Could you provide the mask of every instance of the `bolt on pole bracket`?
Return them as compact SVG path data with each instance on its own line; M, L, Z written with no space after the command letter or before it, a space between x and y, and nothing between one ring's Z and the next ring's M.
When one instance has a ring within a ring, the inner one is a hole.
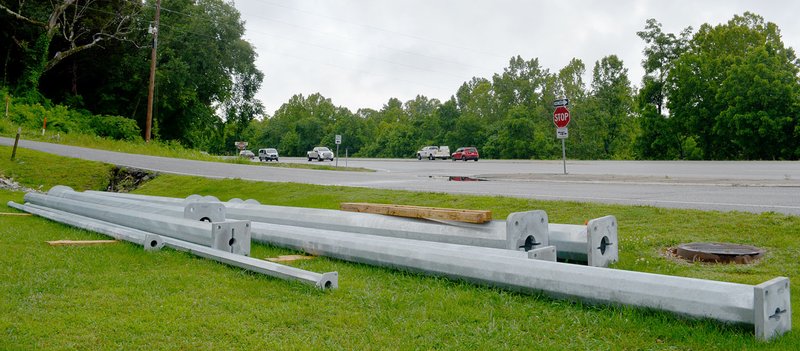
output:
M775 337L783 334L791 330L791 324L792 320L789 279L784 277L778 277L755 286L754 289L754 316L755 334L758 339L765 340L769 340Z
M506 227L507 243L510 245L505 249L516 250L523 249L528 252L532 249L549 245L548 224L548 217L545 211L537 210L532 211L510 213L507 218Z
M619 245L617 231L617 222L615 216L606 216L590 220L587 224L586 233L587 231L588 257L588 266L607 267L611 264L618 261L618 251Z

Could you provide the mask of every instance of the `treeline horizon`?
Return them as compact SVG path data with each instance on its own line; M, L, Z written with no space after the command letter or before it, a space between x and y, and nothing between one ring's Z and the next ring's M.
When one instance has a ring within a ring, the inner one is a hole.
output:
M690 27L678 33L665 33L656 19L648 20L637 34L644 42L644 77L634 87L624 63L615 55L608 55L588 66L576 57L555 73L540 66L538 58L512 57L502 72L465 81L445 102L420 95L405 102L391 97L382 108L350 110L317 93L294 95L269 117L255 96L264 76L254 65L256 55L250 44L242 38L244 25L236 8L222 0L191 1L165 0L164 27L160 33L154 138L218 154L232 154L234 141L247 141L252 149L276 147L283 156L303 156L315 146L334 147L334 135L343 135L342 152L361 157L413 157L419 148L427 145L476 146L484 158L517 159L553 159L562 156L552 119L552 100L569 97L571 120L567 142L569 159L653 159L796 160L800 158L800 64L793 49L784 46L778 26L749 11L718 25L705 24L696 30ZM121 139L141 139L144 122L149 54L147 22L153 15L152 0L140 4L122 1L105 3L108 11L82 11L87 26L116 39L53 61L81 41L52 35L45 27L13 17L12 12L42 21L59 9L55 5L39 4L16 9L8 0L0 0L0 31L0 51L6 58L1 89L14 96L16 106L10 114L14 123L35 126L44 115L58 109L54 128L85 132ZM106 33L108 26L101 23L118 23L125 33ZM582 81L587 69L591 70L591 82ZM69 106L68 113L53 104Z

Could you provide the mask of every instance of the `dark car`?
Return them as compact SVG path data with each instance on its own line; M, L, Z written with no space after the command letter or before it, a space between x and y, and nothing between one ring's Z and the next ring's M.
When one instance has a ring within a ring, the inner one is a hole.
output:
M465 161L469 160L473 160L477 162L479 158L478 150L474 147L461 147L456 150L451 156L453 161L459 160L463 160Z

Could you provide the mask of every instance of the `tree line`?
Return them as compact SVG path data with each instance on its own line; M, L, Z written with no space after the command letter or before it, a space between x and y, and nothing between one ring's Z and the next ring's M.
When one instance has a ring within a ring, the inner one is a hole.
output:
M406 102L391 97L380 109L348 110L318 93L293 96L269 117L255 96L264 76L254 65L255 51L242 37L245 28L235 7L222 0L165 0L159 37L159 62L154 137L175 142L214 153L232 152L233 141L248 141L253 148L277 147L282 156L301 156L316 145L333 146L337 133L350 155L368 157L410 157L424 145L477 146L483 158L543 159L561 157L552 121L553 99L569 97L572 120L567 141L569 158L587 159L800 159L800 64L793 49L784 46L778 26L751 12L738 15L720 25L703 24L697 31L690 27L678 33L666 33L655 19L648 20L638 35L644 42L644 77L634 85L622 60L610 54L589 66L576 57L556 72L543 68L537 58L512 57L504 70L489 77L475 77L463 83L449 99L442 101L420 95ZM149 30L154 9L153 2L66 0L35 4L0 0L0 53L4 59L2 87L18 99L33 104L59 104L100 116L135 121L134 133L140 133L144 123L150 39ZM583 82L589 68L591 81Z
M34 124L29 111L47 110L56 121L53 127L76 128L92 124L74 119L93 120L95 116L133 121L133 135L125 134L122 138L141 137L145 124L152 39L151 31L158 30L158 64L153 119L153 138L178 142L187 147L222 153L237 140L253 119L263 116L263 107L255 96L264 76L254 65L256 54L250 43L243 39L244 23L232 3L221 0L163 0L159 28L154 28L155 0L136 1L118 0L103 1L85 0L24 1L0 0L0 57L2 61L2 90L11 95L16 106L29 104L11 118L16 122ZM70 106L70 113L58 110L57 105ZM40 128L44 116L38 116Z

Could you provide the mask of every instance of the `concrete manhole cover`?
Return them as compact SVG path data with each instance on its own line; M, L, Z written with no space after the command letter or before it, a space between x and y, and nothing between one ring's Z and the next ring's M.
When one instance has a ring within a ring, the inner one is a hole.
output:
M675 250L675 255L679 257L690 261L713 262L725 263L732 262L742 264L749 263L762 257L766 251L755 246L724 243L694 242L696 243L681 244Z

